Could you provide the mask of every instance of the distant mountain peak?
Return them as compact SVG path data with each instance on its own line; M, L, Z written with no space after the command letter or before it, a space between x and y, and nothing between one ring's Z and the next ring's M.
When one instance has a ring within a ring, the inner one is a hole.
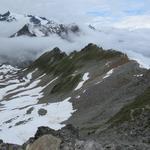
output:
M17 19L15 17L11 15L10 11L5 12L7 13L1 14L0 15L0 21L12 22L13 21Z
M11 37L15 37L23 35L31 37L35 37L36 35L35 34L30 32L29 28L29 24L24 25L17 33L16 33L10 36Z
M12 23L10 22L16 21L16 23L22 22L23 24L24 22L24 26L14 33L15 34L10 35L11 38L21 36L38 37L46 37L52 35L50 34L55 34L61 37L61 38L69 40L69 39L68 35L71 33L76 34L80 32L80 29L78 25L74 24L66 24L58 23L52 20L46 19L48 18L38 16L30 15L21 15L12 13L9 11L5 13L0 15L0 21L7 22Z

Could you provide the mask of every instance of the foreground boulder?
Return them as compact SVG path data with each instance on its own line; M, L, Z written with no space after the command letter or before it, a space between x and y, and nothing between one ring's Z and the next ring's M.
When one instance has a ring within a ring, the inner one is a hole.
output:
M45 135L36 140L33 144L29 145L28 144L26 150L42 150L44 148L46 150L58 150L60 149L61 139L58 138L51 135Z
M35 137L34 138L30 138L28 142L23 145L24 149L27 150L103 150L101 145L100 144L95 142L96 141L88 140L81 140L79 137L78 129L76 129L71 125L67 125L67 126L57 131L51 129L47 127L40 127L35 135Z
M60 130L56 131L47 127L40 127L34 137L30 138L25 144L21 146L12 144L3 143L3 141L0 141L0 150L149 150L150 147L148 146L149 145L137 143L136 145L133 141L133 144L119 142L119 138L118 140L118 144L117 142L109 141L109 137L106 138L104 133L103 137L107 141L103 141L103 139L100 140L98 137L94 140L89 136L91 138L82 139L78 136L79 132L78 133L78 129L76 129L71 125L67 125L67 126L63 128ZM109 129L108 131L109 133L115 135ZM114 135L114 140L117 139L116 135L115 137ZM108 136L112 136L108 133L107 134Z

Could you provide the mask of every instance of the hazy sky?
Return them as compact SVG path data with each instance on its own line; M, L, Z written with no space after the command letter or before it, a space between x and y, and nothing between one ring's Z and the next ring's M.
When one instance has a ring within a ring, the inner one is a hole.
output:
M102 19L99 17L105 17L105 21L108 20L119 20L125 17L132 16L141 16L146 15L146 16L150 14L150 10L149 8L150 4L150 0L0 0L0 11L3 12L8 10L19 13L25 13L34 14L42 16L45 16L53 19L53 18L57 19L61 21L73 21L71 22L78 21L88 21L97 18Z

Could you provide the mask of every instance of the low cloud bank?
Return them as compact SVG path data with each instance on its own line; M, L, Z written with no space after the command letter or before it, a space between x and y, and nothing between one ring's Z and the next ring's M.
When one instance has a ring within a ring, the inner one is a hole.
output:
M39 56L46 51L53 49L54 47L58 47L62 50L68 53L69 53L74 50L79 50L85 46L89 43L94 43L106 49L115 49L123 52L128 54L130 58L135 59L144 67L149 68L150 66L150 50L149 52L150 44L150 29L140 29L129 31L131 30L125 29L105 28L101 28L100 31L95 31L91 30L86 26L81 25L82 34L81 32L81 34L77 36L73 35L70 35L71 42L64 40L57 36L53 35L50 37L35 38L23 37L10 38L4 37L0 37L0 55L5 56L3 60L1 56L0 63L1 61L1 63L5 61L5 57L7 56L7 58L11 59L32 60L36 59Z

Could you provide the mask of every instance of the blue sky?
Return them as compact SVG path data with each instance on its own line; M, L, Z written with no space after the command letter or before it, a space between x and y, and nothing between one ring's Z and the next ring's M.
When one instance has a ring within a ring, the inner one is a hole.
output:
M98 7L94 9L87 12L87 14L91 15L92 16L113 17L117 17L115 16L120 17L128 16L145 15L150 15L150 0L111 0L108 2L105 1L103 4L105 4L106 8L105 10L105 8L101 9L101 6L96 6Z
M150 15L150 0L60 0L25 0L27 1L21 0L1 0L0 11L5 11L9 9L10 10L14 12L21 13L27 13L39 15L51 18L55 18L59 20L74 21L78 20L80 21L84 21L89 20L95 17L109 17L113 19L118 19L129 16L146 15Z

